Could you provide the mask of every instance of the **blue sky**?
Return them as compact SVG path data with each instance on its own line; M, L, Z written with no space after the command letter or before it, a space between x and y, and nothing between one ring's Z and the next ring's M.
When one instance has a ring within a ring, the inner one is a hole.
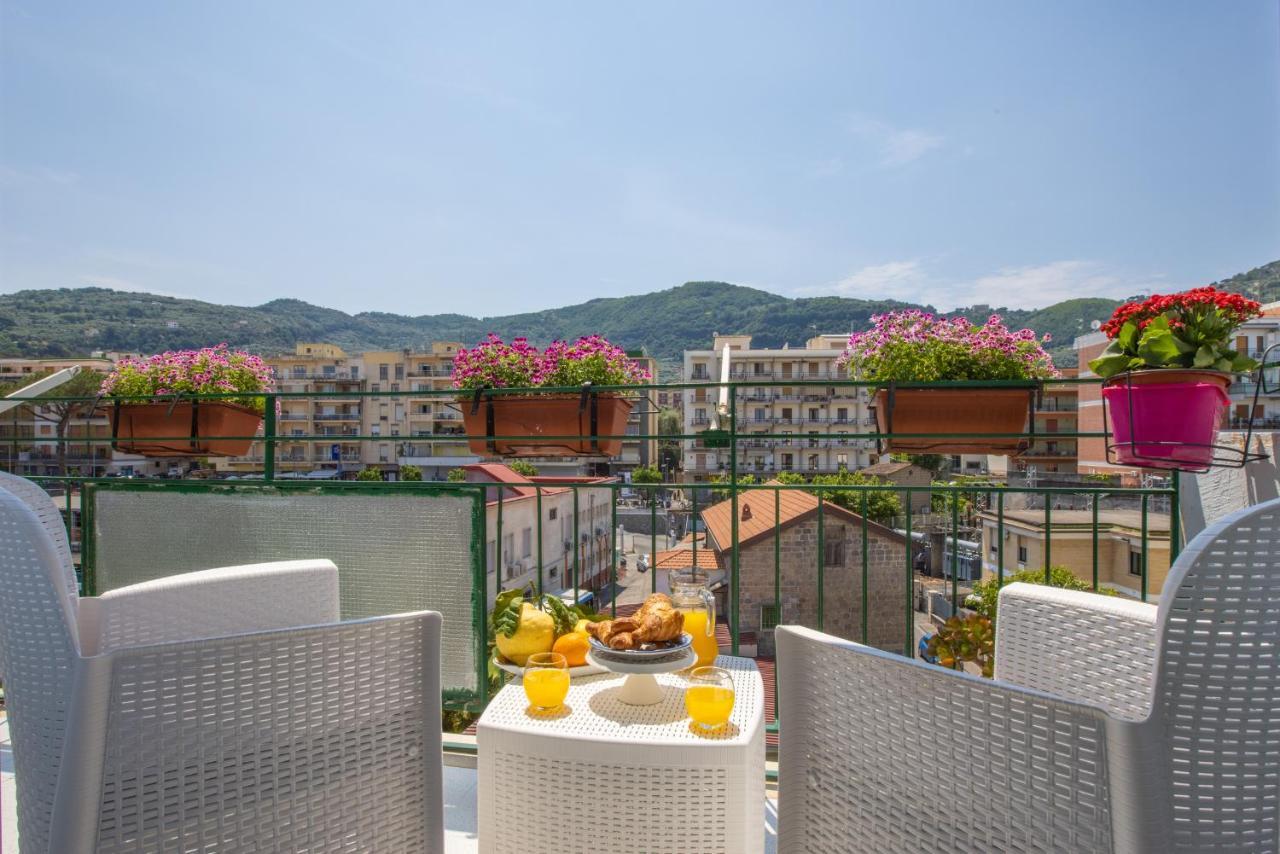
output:
M1202 284L1280 257L1280 57L1276 0L1214 2L640 3L76 3L5 0L0 18L0 291L93 284L247 305L287 296L350 311L495 315L668 288L689 280L726 280L793 296L827 294L1028 307L1079 295L1123 295Z

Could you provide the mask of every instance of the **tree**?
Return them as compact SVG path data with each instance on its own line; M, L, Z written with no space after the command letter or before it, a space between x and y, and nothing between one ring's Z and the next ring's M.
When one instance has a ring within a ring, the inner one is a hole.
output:
M996 576L986 578L974 584L972 592L965 599L965 606L994 622L996 618L999 591L1002 586L1016 582L1039 584L1046 584L1044 569L1028 569L1005 576L1002 585ZM1090 584L1079 578L1067 568L1062 566L1051 566L1048 586L1096 593L1113 596L1117 593L1111 588L1100 587L1094 592Z
M679 410L672 408L667 408L660 411L657 420L657 432L661 438L658 443L659 449L659 454L663 467L672 472L680 467L682 454L681 443L677 438L682 432L683 427Z
M447 473L447 482L465 482L466 478L466 473L464 469L460 468L452 468Z
M891 523L894 517L902 514L902 503L898 492L885 490L873 490L844 489L840 490L818 490L817 494L822 499L860 515L863 511L863 496L866 496L866 515L868 519L885 524ZM884 485L888 482L860 472L850 472L842 467L836 474L820 475L813 477L811 482L815 485L867 487Z
M521 459L511 459L505 464L514 472L526 478L531 478L538 475L538 470L533 464Z
M713 489L712 494L713 502L716 503L730 499L731 490L727 489ZM738 476L737 483L740 487L754 484L758 481L752 473ZM711 478L710 483L717 484L727 484L730 482L728 473Z
M22 407L22 411L29 412L34 419L53 424L56 440L57 468L60 475L67 474L67 431L72 422L78 419L86 419L92 416L103 377L94 371L83 369L74 378L39 396L40 403ZM0 394L10 394L50 375L50 370L31 376L29 380L1 391ZM47 398L77 398L89 398L82 400L53 400L42 402Z
M928 470L934 478L938 477L941 473L949 468L949 459L939 454L920 454L916 455L906 454L892 454L891 459L908 462L920 468Z
M638 467L632 471L631 476L632 482L638 484L654 484L662 482L662 474L656 467L650 466Z
M356 480L370 482L375 481L379 482L383 480L382 472L378 469L373 467L366 467L357 474Z
M400 469L400 480L408 482L419 482L423 480L421 469L415 465L409 464L407 465L402 465Z

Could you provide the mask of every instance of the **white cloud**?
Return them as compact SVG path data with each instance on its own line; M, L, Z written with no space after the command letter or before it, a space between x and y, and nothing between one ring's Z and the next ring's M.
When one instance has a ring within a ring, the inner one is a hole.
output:
M868 299L891 299L932 305L943 311L979 304L1016 309L1040 308L1068 299L1082 297L1122 297L1149 290L1151 278L1136 280L1105 269L1099 263L1083 260L1061 260L1038 265L1002 268L973 279L951 279L931 274L919 260L902 260L864 267L829 286L803 289L808 293L820 293Z
M884 121L867 117L856 117L849 122L848 128L853 134L874 146L880 155L880 166L888 168L903 166L920 158L929 152L941 147L946 139L942 136L919 129L901 128Z

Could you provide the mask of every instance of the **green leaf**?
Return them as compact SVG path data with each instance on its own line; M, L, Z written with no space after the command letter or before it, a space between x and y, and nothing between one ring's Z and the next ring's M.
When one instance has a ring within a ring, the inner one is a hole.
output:
M1139 330L1137 324L1132 321L1128 321L1122 327L1116 338L1113 342L1113 346L1118 346L1120 350L1128 351L1132 351L1136 348L1139 335Z
M1144 333L1138 348L1138 353L1146 362L1150 366L1163 366L1175 362L1182 353L1176 344L1172 335L1166 330L1156 329L1154 322Z
M1228 358L1224 357L1218 360L1214 365L1214 369L1225 372L1231 371L1232 360Z
M541 609L551 616L555 624L555 632L557 636L573 630L577 620L577 616L559 597L544 593L541 600Z
M1089 362L1089 369L1099 377L1107 378L1126 370L1130 364L1130 357L1122 353L1105 355Z
M1232 355L1231 370L1234 372L1243 372L1255 370L1260 364L1258 360L1248 357L1244 352L1237 352Z
M515 589L501 593L497 596L491 618L491 628L495 635L500 632L507 637L512 637L518 631L521 617L521 611L524 600L524 589Z
M1193 363L1194 367L1201 368L1206 368L1214 364L1218 358L1217 354L1214 349L1208 346L1201 346L1197 351Z

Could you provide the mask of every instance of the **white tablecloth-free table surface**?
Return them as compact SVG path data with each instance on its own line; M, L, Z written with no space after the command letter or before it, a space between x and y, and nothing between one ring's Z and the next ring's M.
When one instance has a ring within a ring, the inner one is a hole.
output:
M678 852L693 854L755 854L763 850L763 813L765 778L764 692L759 672L751 659L722 656L715 663L733 674L736 698L728 728L709 736L693 730L684 705L685 680L681 672L657 676L665 695L661 704L631 707L616 700L616 690L625 676L606 674L574 679L564 709L554 716L531 712L519 681L506 685L488 706L478 724L478 831L480 852L542 854Z

